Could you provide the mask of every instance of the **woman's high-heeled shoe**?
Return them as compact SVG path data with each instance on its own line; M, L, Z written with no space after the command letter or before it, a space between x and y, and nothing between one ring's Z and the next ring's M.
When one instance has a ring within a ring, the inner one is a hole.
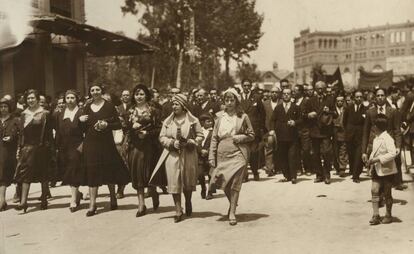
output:
M229 225L233 226L237 225L237 219L235 218L233 219L229 219Z
M144 206L142 211L140 211L138 210L136 214L136 217L141 217L145 215L146 215L146 213L147 209L145 205Z
M22 205L20 203L19 205L15 207L15 210L19 211L23 210L24 213L26 213L28 206L28 204L26 203Z
M86 214L86 217L90 217L96 215L96 212L97 208L95 205L92 210L88 210Z
M6 202L5 202L1 205L0 210L0 212L5 211L6 211L7 207L8 206Z
M182 213L179 215L174 216L174 223L177 223L182 221L182 219L183 213Z
M69 207L70 212L73 213L77 211L77 207Z

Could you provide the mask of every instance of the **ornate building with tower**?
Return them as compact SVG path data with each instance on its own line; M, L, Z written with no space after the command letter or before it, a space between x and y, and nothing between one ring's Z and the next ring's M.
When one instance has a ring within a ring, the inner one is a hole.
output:
M308 29L301 31L300 36L294 39L294 69L295 81L298 83L310 83L312 80L312 66L317 63L320 63L327 74L332 74L339 65L345 86L354 87L358 85L359 74L358 70L362 67L365 71L376 72L380 72L393 69L395 78L414 74L414 23L409 21L408 22L399 24L388 24L380 26L360 28L344 31L318 31L312 32Z

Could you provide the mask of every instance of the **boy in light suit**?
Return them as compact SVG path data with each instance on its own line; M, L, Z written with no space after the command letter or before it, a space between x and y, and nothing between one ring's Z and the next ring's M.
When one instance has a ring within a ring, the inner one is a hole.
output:
M393 201L392 194L392 188L394 175L397 171L396 165L394 160L397 155L397 151L394 140L387 131L387 117L380 113L374 123L376 127L376 136L373 141L373 148L368 161L368 165L371 169L372 181L372 198L373 216L371 220L369 221L370 225L387 224L392 222L392 217L391 213ZM386 207L386 216L381 220L379 213L379 203L381 195L384 195Z

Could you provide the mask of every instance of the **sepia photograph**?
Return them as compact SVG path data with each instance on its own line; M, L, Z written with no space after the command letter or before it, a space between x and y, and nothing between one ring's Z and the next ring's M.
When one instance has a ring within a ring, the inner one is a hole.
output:
M0 254L74 254L197 253L232 254L269 253L372 254L385 253L414 254L414 0L36 0L0 0Z

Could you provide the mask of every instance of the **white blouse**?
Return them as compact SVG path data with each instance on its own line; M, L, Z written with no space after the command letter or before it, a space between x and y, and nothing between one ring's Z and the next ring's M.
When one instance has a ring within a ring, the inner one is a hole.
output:
M218 131L218 136L221 138L226 137L230 137L234 135L236 131L236 129L237 115L230 116L225 112L222 117Z

